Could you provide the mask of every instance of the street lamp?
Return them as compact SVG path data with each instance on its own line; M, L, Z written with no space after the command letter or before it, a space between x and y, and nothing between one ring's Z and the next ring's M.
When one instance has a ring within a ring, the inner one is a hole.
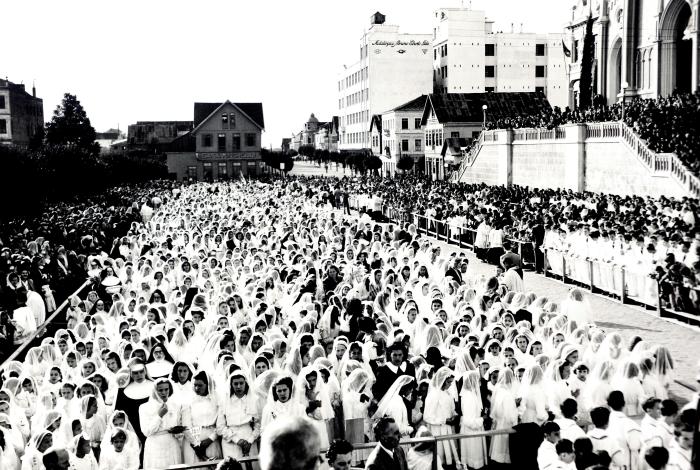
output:
M628 82L626 81L625 81L621 83L622 91L621 115L621 120L624 124L625 118L625 108L626 90L629 86Z
M486 126L486 112L488 108L489 107L485 104L482 106L483 116L482 130L485 130Z

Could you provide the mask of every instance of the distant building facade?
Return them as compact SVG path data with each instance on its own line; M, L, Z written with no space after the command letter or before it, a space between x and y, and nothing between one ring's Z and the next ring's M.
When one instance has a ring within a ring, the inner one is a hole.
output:
M159 153L165 151L172 142L177 138L191 131L194 125L193 121L139 121L135 124L128 125L127 146L129 150L147 150Z
M568 61L570 69L570 99L572 104L578 102L579 88L585 31L589 14L593 21L594 49L593 82L594 93L605 96L609 105L623 98L655 98L668 96L675 91L690 92L698 89L700 77L700 28L698 24L700 4L697 0L573 0L572 5L572 16L567 28L566 40L570 54Z
M424 133L426 165L425 169L426 175L431 176L435 179L445 179L449 173L458 167L466 149L471 141L478 138L486 120L521 114L536 114L552 108L543 94L534 92L496 93L449 93L431 94L427 97L421 120L421 127Z
M338 90L339 128L339 150L371 149L370 125L372 117L432 90L432 36L428 34L408 34L399 32L399 26L385 24L385 16L377 12L371 18L369 29L365 31L360 41L360 60L342 70L337 84Z
M124 133L117 129L112 128L104 132L96 132L96 141L100 146L100 151L103 153L115 151L115 144L117 144L116 147L118 149L120 145L125 145L125 141L126 142Z
M27 146L35 135L44 128L43 100L36 97L36 90L32 88L32 94L27 93L23 84L16 84L0 78L0 144L10 144L22 146Z
M264 129L264 118L262 103L234 103L228 101L221 103L194 103L194 129L172 141L167 152L168 173L174 174L178 180L189 179L201 181L221 180L243 176L250 177L260 175L264 165L261 159L261 136Z
M381 119L382 140L381 145L381 153L383 165L382 172L385 176L395 176L398 162L402 156L408 156L414 159L414 165L425 154L424 137L421 121L426 101L428 95L422 95L382 114Z
M515 32L515 25L512 32L493 32L493 21L486 18L485 12L463 8L442 8L434 11L432 49L434 93L532 92L543 92L553 106L566 107L569 103L567 64L562 42L564 37L562 33L547 34Z

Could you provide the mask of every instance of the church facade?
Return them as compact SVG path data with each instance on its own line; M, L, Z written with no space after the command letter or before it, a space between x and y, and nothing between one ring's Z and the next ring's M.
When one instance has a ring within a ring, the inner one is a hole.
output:
M609 104L625 99L666 97L675 91L688 92L698 90L700 37L698 22L700 0L574 0L572 7L571 19L568 25L564 48L569 58L569 75L570 105L577 103L586 24L590 14L593 21L593 33L595 40L593 75L593 93L605 96Z

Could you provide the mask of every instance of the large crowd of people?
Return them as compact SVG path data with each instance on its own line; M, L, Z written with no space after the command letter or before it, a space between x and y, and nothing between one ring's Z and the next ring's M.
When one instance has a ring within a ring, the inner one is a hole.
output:
M622 266L626 271L624 286L627 295L649 305L657 305L659 296L664 307L700 314L700 301L697 288L700 281L700 231L697 223L698 201L690 198L681 200L584 192L580 193L561 189L542 189L514 186L508 187L434 181L417 176L405 176L397 179L369 178L349 180L319 180L329 200L335 198L333 187L354 195L358 205L372 211L381 211L382 204L392 208L399 217L416 223L415 214L430 218L430 224L448 224L451 228L450 236L457 236L459 227L470 230L469 239L478 255L497 264L503 252L519 249L517 243L507 240L526 241L521 246L531 251L521 254L533 259L538 273L546 269L560 275L566 273L567 277L589 285L591 277L588 260L594 261L592 277L596 286L606 292L619 293L623 287L620 272ZM562 262L562 254L568 260L565 269ZM302 181L315 181L307 176Z
M592 122L609 122L623 119L627 125L634 129L653 151L664 153L675 153L695 175L700 175L700 138L697 129L700 118L700 90L693 93L676 93L668 97L653 99L634 99L622 106L620 102L608 105L602 97L596 97L592 106L584 110L567 108L563 111L556 106L548 112L523 114L501 118L487 122L487 129L538 128L552 129L565 124L578 124Z
M504 434L440 441L435 452L444 468L479 468L517 463L518 468L580 468L646 464L650 456L665 452L670 468L689 468L689 427L695 421L695 396L683 410L668 396L675 366L667 347L637 338L626 344L618 332L605 331L593 322L585 292L574 288L566 298L543 297L528 291L518 267L506 256L492 277L473 276L464 253L444 253L412 224L382 224L346 210L348 194L373 194L448 218L460 215L520 231L532 230L527 221L567 228L598 222L598 229L650 236L654 233L638 220L648 218L664 230L677 230L686 203L592 195L593 205L574 194L513 188L463 187L428 182L348 181L314 178L288 178L280 181L146 186L107 207L89 209L81 240L93 240L78 267L97 281L84 298L71 297L65 325L28 350L24 360L5 362L0 373L0 469L53 470L59 460L77 469L162 469L175 464L258 455L268 430L280 417L295 416L308 420L321 449L337 447L347 454L347 443L380 442L375 451L353 450L351 464L386 469L384 451L411 470L431 468L431 447L398 450L400 439L497 430ZM21 303L30 287L15 287L15 307L6 311L15 323L32 315ZM36 233L31 229L16 243L21 253ZM36 253L54 252L40 240ZM70 222L53 218L50 227Z

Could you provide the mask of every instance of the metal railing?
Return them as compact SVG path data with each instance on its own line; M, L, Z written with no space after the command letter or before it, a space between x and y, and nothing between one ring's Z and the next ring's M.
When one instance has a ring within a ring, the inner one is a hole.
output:
M438 469L438 454L435 450L439 442L451 441L455 441L456 446L459 450L459 441L464 439L489 438L496 436L504 436L517 433L513 428L493 430L471 433L454 434L421 438L414 438L401 440L400 445L403 449L420 444L430 444L433 450L432 454L433 462L433 469ZM213 460L210 461L187 464L175 465L168 467L168 470L213 469L223 460ZM369 443L353 443L353 450L356 451L373 449L377 446L378 442L371 442ZM252 468L251 465L259 460L257 456L238 458L238 462L242 464L243 468ZM320 452L321 455L325 455L326 451L325 449ZM489 454L489 448L485 450L487 457ZM456 455L454 459L459 460Z
M70 305L70 300L73 296L77 296L87 287L92 285L92 280L88 279L75 291L67 297L49 317L30 335L26 339L3 363L0 367L1 370L3 368L12 361L18 360L33 344L36 339L44 335L47 330L54 324L54 320Z

